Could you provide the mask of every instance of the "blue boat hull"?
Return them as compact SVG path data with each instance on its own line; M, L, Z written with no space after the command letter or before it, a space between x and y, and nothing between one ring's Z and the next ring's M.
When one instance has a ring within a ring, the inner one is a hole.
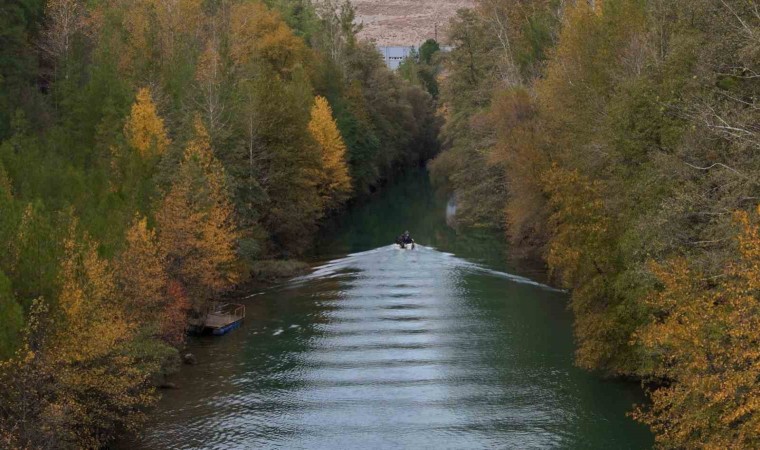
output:
M240 327L242 323L242 319L241 319L237 321L224 326L225 327L216 328L212 330L212 334L218 336L224 335L233 330Z

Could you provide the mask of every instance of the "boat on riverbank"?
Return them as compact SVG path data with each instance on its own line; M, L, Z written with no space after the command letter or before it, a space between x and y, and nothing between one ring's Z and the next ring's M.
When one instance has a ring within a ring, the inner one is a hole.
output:
M194 334L211 334L216 336L220 336L228 333L236 328L240 327L245 317L245 305L235 303L217 302L210 302L209 307L209 311L204 317L190 320L190 331Z

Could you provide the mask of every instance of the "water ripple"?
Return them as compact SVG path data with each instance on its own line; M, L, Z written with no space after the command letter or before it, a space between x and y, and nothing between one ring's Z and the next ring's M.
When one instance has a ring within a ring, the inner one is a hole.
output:
M160 415L140 443L145 448L517 448L575 447L594 448L584 436L605 413L588 414L588 399L599 384L572 366L572 345L569 322L560 291L521 276L496 271L425 246L407 252L390 245L327 262L278 289L253 294L250 307L257 313L237 332L218 340L200 340L193 345L201 363L182 372L179 391L167 392ZM625 448L627 444L613 433L602 440L609 447Z

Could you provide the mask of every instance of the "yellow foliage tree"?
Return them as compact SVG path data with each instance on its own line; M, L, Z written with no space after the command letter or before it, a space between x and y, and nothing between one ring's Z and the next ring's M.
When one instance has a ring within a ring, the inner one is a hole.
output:
M650 268L663 287L647 300L653 311L651 323L637 336L645 347L661 358L654 375L676 382L653 392L651 409L639 409L636 416L653 427L660 445L675 448L760 448L760 315L760 219L760 205L753 217L745 212L738 212L735 219L740 227L737 256L718 277L708 277L691 268L685 259L677 259L663 265L652 263Z
M126 233L126 248L117 260L116 269L116 277L120 293L124 299L128 311L137 323L142 323L159 320L155 313L161 310L166 296L167 277L165 271L165 258L158 245L155 231L148 229L146 218L136 215L132 225Z
M126 247L117 260L116 269L116 278L119 292L130 320L137 324L152 336L157 336L175 347L184 343L189 306L185 294L175 281L170 282L166 270L167 257L159 245L156 232L148 228L146 218L137 214L132 225L126 233Z
M113 274L107 262L98 256L97 245L88 238L79 236L73 224L63 244L64 253L59 272L59 297L48 315L45 300L37 300L29 319L24 343L14 358L0 366L3 389L4 418L0 428L14 430L7 436L12 436L14 446L41 448L99 448L112 439L118 427L134 431L144 418L144 408L155 400L147 377L158 368L159 361L142 359L132 356L131 347L135 325L128 320L117 298Z
M131 112L124 127L124 133L131 147L137 150L141 156L145 157L163 154L170 144L166 131L163 120L158 114L149 88L141 88L138 92L136 98L136 102L132 105Z
M244 2L236 4L231 8L230 21L231 44L230 53L235 64L239 66L245 66L254 60L262 60L269 63L274 70L280 73L292 72L294 68L303 63L308 54L308 49L303 40L294 34L278 12L270 10L261 2Z
M621 78L639 69L625 64L630 59L638 62L639 58L626 58L622 57L645 31L645 16L639 2L627 1L616 2L614 7L602 7L601 2L574 1L567 4L563 14L563 23L557 45L551 52L551 61L546 67L546 76L537 81L535 85L541 116L544 121L554 160L567 167L579 168L586 174L593 177L597 171L604 173L609 164L599 147L605 145L601 129L608 114L605 96L614 91L616 84Z
M199 312L203 310L206 300L227 289L238 279L236 247L239 236L234 217L233 207L229 199L222 165L213 155L208 134L200 119L195 119L195 135L187 147L175 181L162 203L157 214L159 241L162 251L166 253L169 276L180 282L190 298L194 309Z
M344 201L350 194L352 187L346 159L346 146L334 120L331 108L325 97L317 96L311 111L311 117L308 127L310 133L319 146L322 158L322 171L319 184L320 194L324 204L328 208L336 206Z
M51 403L50 414L80 424L81 428L71 427L76 442L97 445L103 437L101 433L114 431L114 412L118 411L125 427L132 428L143 419L142 406L152 403L152 390L148 385L148 371L144 371L129 354L129 347L135 327L127 318L117 299L113 274L107 262L98 256L97 245L86 238L78 239L73 226L69 236L64 242L65 255L60 270L60 290L59 305L63 313L64 323L56 328L48 347L46 355L56 370L60 395Z

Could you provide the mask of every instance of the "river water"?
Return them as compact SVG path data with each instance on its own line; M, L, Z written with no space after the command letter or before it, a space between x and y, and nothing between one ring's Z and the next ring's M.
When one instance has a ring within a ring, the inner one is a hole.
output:
M567 295L541 284L542 271L510 266L500 238L486 233L457 234L445 225L446 202L435 198L423 172L402 179L374 200L344 216L334 232L322 237L314 256L314 272L279 287L246 295L247 317L243 327L222 338L193 338L188 345L200 364L186 367L173 380L180 389L166 391L143 434L129 448L159 449L226 448L570 448L599 449L650 448L653 441L648 430L625 416L633 404L645 401L638 385L603 380L573 366L572 318L566 307ZM414 251L399 250L387 244L407 228L421 245Z

